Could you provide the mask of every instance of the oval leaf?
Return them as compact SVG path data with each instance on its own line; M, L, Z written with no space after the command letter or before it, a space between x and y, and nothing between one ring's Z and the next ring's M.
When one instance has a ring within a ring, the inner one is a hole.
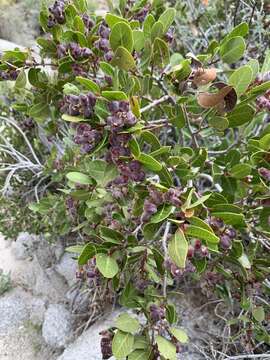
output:
M117 359L121 359L125 358L132 352L134 343L134 336L128 333L123 332L119 330L118 330L114 336L113 339L112 346L112 350L113 354Z
M119 316L116 321L116 327L120 330L124 332L133 333L137 332L140 326L139 321L128 314L126 313L124 313Z
M182 230L179 228L172 239L169 243L168 248L168 250L170 257L175 264L180 268L185 268L185 266L188 250L188 243L184 234Z
M67 174L66 175L67 179L75 183L81 184L83 185L87 185L92 184L92 180L89 176L79 172L71 172Z
M134 43L132 30L128 24L124 22L117 22L113 27L110 36L110 43L113 50L116 50L119 46L126 48L130 53L133 49Z
M97 254L96 257L96 264L98 269L105 278L112 278L118 273L119 269L118 265L115 259L108 255L104 254Z

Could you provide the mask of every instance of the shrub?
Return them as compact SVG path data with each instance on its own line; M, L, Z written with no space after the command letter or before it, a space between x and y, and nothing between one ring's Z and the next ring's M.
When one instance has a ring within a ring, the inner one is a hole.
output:
M14 81L18 98L12 108L35 121L31 134L35 148L28 147L29 167L36 178L35 193L37 200L29 208L44 220L55 234L76 234L77 242L66 250L77 255L79 269L77 276L102 292L104 302L116 293L120 304L144 315L144 322L128 314L120 315L113 328L103 332L101 342L103 358L154 359L174 359L188 339L185 331L177 326L176 310L169 297L174 285L189 280L197 281L206 295L214 292L233 306L240 316L230 320L240 329L239 346L245 350L256 349L256 343L270 344L266 321L269 309L263 298L269 295L269 261L270 201L269 188L270 174L269 155L270 139L269 124L270 54L268 49L262 66L256 59L247 59L243 64L249 27L245 21L236 26L219 41L214 41L200 54L182 54L175 52L180 40L174 35L175 9L159 1L121 1L116 9L103 18L87 12L85 0L64 1L58 0L49 9L42 7L40 21L46 36L38 39L40 58L32 51L7 51L1 58L1 79Z

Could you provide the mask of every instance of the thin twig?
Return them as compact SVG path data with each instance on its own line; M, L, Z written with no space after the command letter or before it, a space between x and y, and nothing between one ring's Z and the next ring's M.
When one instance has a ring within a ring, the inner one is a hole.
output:
M168 253L167 244L167 240L170 229L171 223L168 221L166 224L166 225L162 240L162 245L164 253L164 256L165 262L168 258ZM165 299L167 296L167 272L166 270L164 274L163 285L163 295Z
M159 99L155 100L150 104L142 108L140 112L143 113L147 111L152 109L154 107L165 102L170 99L170 96L169 95L165 95Z
M226 357L226 360L234 360L245 359L243 360L250 359L270 359L270 351L269 353L261 354L249 354L233 356Z

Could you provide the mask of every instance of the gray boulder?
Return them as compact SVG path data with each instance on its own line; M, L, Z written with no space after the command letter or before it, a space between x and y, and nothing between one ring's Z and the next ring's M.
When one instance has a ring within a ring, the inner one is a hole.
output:
M86 331L80 336L77 339L74 343L67 347L64 353L56 360L98 360L102 359L102 355L100 349L100 334L99 336L100 331L104 330L113 325L115 319L119 314L119 310L111 313L93 325Z
M77 265L76 260L72 259L72 255L68 253L64 253L64 254L61 258L59 263L55 266L56 271L64 277L68 284L70 286L74 285L77 281L76 276Z
M27 260L31 259L36 258L41 266L45 268L51 267L55 261L55 256L53 252L52 248L46 239L42 236L33 235L26 232L20 233L15 242L12 243L12 253L16 260Z
M6 334L20 326L29 318L31 297L27 293L19 289L15 289L0 297L0 336Z
M42 328L42 335L46 343L52 347L56 349L64 348L72 339L72 318L70 314L63 305L59 304L51 304L45 314L44 322Z
M29 319L31 323L32 324L36 326L41 326L43 322L46 309L46 305L45 301L41 298L33 298L31 305L30 315Z
M25 260L29 258L30 257L32 257L35 244L38 240L38 236L32 235L26 232L21 232L23 233L20 233L15 242L12 243L12 252L16 260Z

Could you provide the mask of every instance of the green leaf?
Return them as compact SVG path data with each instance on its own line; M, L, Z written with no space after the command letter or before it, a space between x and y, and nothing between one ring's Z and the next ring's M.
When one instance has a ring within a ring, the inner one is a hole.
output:
M161 68L165 67L169 62L170 60L170 56L169 49L166 43L162 39L158 38L156 38L154 42L152 60L154 65L155 65Z
M208 119L208 122L210 126L220 131L223 131L229 127L229 122L225 117L221 116L213 116Z
M155 22L155 19L153 15L151 14L149 14L146 18L143 25L143 31L146 37L149 37L151 33L151 30Z
M161 336L157 336L156 338L156 342L158 347L158 349L161 355L166 359L172 360L176 360L176 348L174 344L168 340Z
M202 204L209 199L212 195L211 193L206 195L205 195L198 199L193 203L189 205L184 208L186 211L186 209L190 209L198 206Z
M87 0L73 0L73 3L78 10L78 11L82 13L86 12L88 7L87 4Z
M251 67L253 75L252 76L252 81L254 81L256 77L259 72L260 68L260 65L257 59L252 59L246 64Z
M184 234L182 230L179 228L172 239L169 243L168 248L169 255L173 262L180 268L185 268L186 261L188 250L188 243Z
M251 67L246 65L239 68L233 72L229 79L229 80L228 84L234 87L236 91L238 96L242 95L246 91L252 80L253 76L253 72Z
M134 336L128 333L123 332L119 330L118 329L113 338L112 346L112 350L113 354L117 359L121 359L125 358L132 352L134 343Z
M270 71L270 49L267 49L265 53L265 57L264 62L261 69L261 73L263 74L269 71Z
M96 181L99 185L103 186L107 185L107 183L115 179L118 175L118 171L116 167L112 164L108 164L106 161L100 160L93 160L87 164L87 170L89 174L90 177L96 180Z
M132 30L128 24L124 22L117 22L113 27L110 36L110 42L111 46L114 51L119 47L123 47L129 51L130 53L133 49L134 45L133 37L133 33Z
M188 342L188 337L186 333L183 329L174 328L170 328L170 331L179 342L183 344Z
M206 241L207 242L215 244L219 243L220 239L214 233L207 230L203 228L197 226L191 225L189 225L186 231L186 233L187 235L192 237L201 239Z
M175 305L171 304L167 304L166 307L166 318L170 324L176 323L177 321L177 314L176 310Z
M233 166L230 172L233 177L238 179L242 179L251 174L252 168L249 164L240 163L242 164L237 164Z
M82 33L84 33L85 29L85 26L83 21L80 16L77 15L74 19L73 25L73 29Z
M213 232L213 229L205 222L201 219L197 217L194 216L189 219L190 224L191 224L198 227L202 228L210 232Z
M27 83L27 78L24 70L21 70L16 80L15 85L16 88L21 88L19 89L25 88L25 87Z
M38 119L44 119L48 117L50 113L50 109L47 103L37 103L30 108L29 112L29 116Z
M142 50L144 46L145 40L144 32L140 30L133 30L134 47L135 51L139 52L140 51Z
M96 247L92 244L89 243L84 246L78 259L78 264L81 266L87 264L87 262L95 256L96 252Z
M66 252L80 254L82 251L84 247L83 245L72 245L74 246L70 246L66 248L65 249Z
M246 269L251 269L251 265L248 257L244 252L241 257L238 258L238 262Z
M114 68L109 64L105 62L101 61L100 63L100 67L103 72L108 75L112 77L114 77Z
M98 85L93 81L89 79L78 76L76 77L76 81L77 81L83 85L86 89L91 91L97 94L101 93L100 92L100 88L99 85Z
M229 122L229 127L232 128L240 126L246 123L251 121L253 118L255 113L255 109L250 105L246 104L242 105L240 104L231 112L229 113L227 117Z
M159 21L163 24L164 32L165 33L166 33L173 22L175 18L176 14L176 10L173 8L169 8L159 17Z
M150 356L150 355L149 351L143 350L136 350L134 351L128 356L128 360L149 360Z
M265 319L265 312L263 306L257 306L252 309L252 314L255 320L259 322L263 322Z
M136 64L134 60L134 59L129 51L123 47L120 46L117 50L116 49L115 55L111 63L113 65L117 66L121 69L127 71L136 69Z
M226 41L227 40L234 37L238 36L242 36L243 37L247 35L249 31L249 27L247 23L246 22L242 22L244 23L241 23L235 27L234 28L226 37Z
M130 140L128 144L131 151L131 152L135 158L135 159L139 158L141 153L139 145L135 137L131 137L133 138Z
M100 253L96 255L96 264L98 269L105 278L112 278L118 273L119 269L118 265L115 259L112 257L106 254L104 254Z
M93 183L91 178L89 176L79 172L70 172L66 174L67 179L75 183L84 185L88 185Z
M74 94L79 95L81 92L79 88L73 84L69 83L66 83L63 87L63 92L65 95Z
M218 217L222 219L226 224L236 226L245 226L244 216L243 214L239 214L227 212L223 212L219 211L221 212L212 212L212 215Z
M114 100L119 101L124 100L128 100L128 98L126 94L124 92L120 91L102 91L101 95L108 100L112 101Z
M251 88L251 90L247 93L250 95L255 95L253 96L257 95L256 96L263 94L268 90L270 89L270 81L266 81L268 82L265 82L257 86Z
M141 153L137 160L139 161L148 169L155 172L158 171L160 171L162 168L162 164L156 160L156 159L149 155L142 153Z
M163 25L162 23L158 21L157 23L156 21L151 30L151 41L154 42L154 40L158 37L162 37L164 30Z
M268 151L270 147L270 134L268 133L259 140L260 147L264 150Z
M104 239L108 242L112 242L117 244L121 243L124 239L124 236L119 232L108 227L102 226L100 224L99 229L100 235L102 239Z
M107 13L105 17L105 20L108 25L111 29L118 23L120 22L124 22L128 23L129 22L125 19L116 15L109 13Z
M220 53L222 60L226 63L231 64L239 60L243 55L245 51L246 47L246 46L245 42L243 38L239 36L237 36L230 39L223 44L220 48Z
M224 203L219 203L221 204L217 204L212 206L211 205L213 213L214 212L225 212L238 213L236 214L242 213L242 209L238 206L232 204Z
M63 120L66 121L76 123L86 121L90 120L89 119L85 119L80 117L68 115L67 114L63 114L62 117Z
M132 334L137 332L140 326L140 324L138 320L130 316L129 314L125 313L119 316L116 321L116 327L120 330L124 332L132 333Z
M151 223L156 224L168 218L169 216L172 212L174 208L172 207L174 206L164 204L158 212L151 217Z

